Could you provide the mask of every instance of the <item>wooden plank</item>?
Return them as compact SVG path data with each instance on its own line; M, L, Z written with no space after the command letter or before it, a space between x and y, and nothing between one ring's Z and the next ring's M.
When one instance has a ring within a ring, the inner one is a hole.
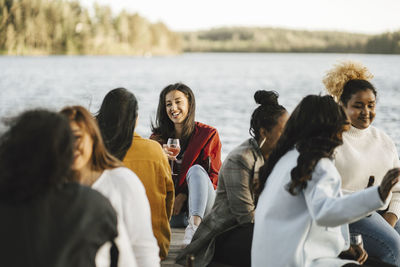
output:
M167 259L161 262L161 267L181 267L183 266L175 263L175 259L182 249L182 242L184 235L184 228L172 228L172 236L171 240L169 253Z

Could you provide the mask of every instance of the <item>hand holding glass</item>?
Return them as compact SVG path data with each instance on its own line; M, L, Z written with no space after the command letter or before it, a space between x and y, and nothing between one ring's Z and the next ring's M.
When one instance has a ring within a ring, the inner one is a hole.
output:
M171 160L171 167L172 175L176 175L173 172L173 165L177 155L179 154L180 150L180 148L179 139L169 138L167 142L166 149L168 153L168 155L175 158L174 160Z
M357 245L363 247L363 241L362 236L361 234L351 233L350 234L350 244L353 245Z

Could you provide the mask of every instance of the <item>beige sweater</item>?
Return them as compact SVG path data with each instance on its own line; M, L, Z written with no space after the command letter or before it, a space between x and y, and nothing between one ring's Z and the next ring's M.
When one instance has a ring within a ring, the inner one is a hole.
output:
M400 162L396 147L391 139L382 131L372 126L365 129L361 130L353 127L348 131L343 134L343 145L337 148L335 155L335 164L342 178L342 188L344 193L349 193L362 190L367 186L370 175L376 176L374 185L380 185L381 181L388 170L395 167L400 167ZM394 187L392 198L389 204L389 211L395 214L400 219L400 185L398 184Z

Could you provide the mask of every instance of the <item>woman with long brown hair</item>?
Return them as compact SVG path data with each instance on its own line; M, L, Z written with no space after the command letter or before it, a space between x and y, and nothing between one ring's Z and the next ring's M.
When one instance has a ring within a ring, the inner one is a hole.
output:
M150 138L156 140L162 145L166 145L169 138L179 139L180 146L180 150L178 155L167 154L173 163L173 176L175 187L175 199L172 218L170 222L172 227L186 227L183 243L185 245L189 244L194 234L202 220L210 211L214 202L216 189L218 180L218 174L221 164L221 144L217 130L211 126L195 121L195 98L193 92L186 84L179 83L169 85L160 92L156 121L155 125L152 125L153 134Z
M348 223L356 220L383 206L393 187L399 180L400 172L399 168L392 169L383 179L379 186L375 186L347 196L343 196L340 186L341 178L333 162L334 149L342 144L342 135L350 126L346 113L330 96L309 95L305 97L295 109L290 117L280 138L266 165L265 173L260 179L260 186L261 194L258 200L255 216L255 223L252 246L252 266L271 266L275 267L294 266L302 267L352 266L365 263L367 255L360 245L352 245L349 250L349 236ZM339 257L342 251L346 251L346 257L352 256L354 260L345 260ZM365 266L385 266L384 263L372 264L368 262Z
M119 218L123 224L122 231L127 231L131 247L139 267L145 266L150 267L159 266L158 247L152 231L150 209L144 187L136 175L131 171L123 166L119 160L107 152L95 119L86 109L80 106L64 107L61 113L68 117L71 127L76 139L74 159L74 169L77 173L78 178L81 183L96 189L105 195L109 199L116 210Z

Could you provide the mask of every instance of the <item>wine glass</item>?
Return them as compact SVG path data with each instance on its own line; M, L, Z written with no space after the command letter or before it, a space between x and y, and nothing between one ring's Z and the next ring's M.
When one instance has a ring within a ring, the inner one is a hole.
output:
M362 235L360 234L354 233L350 233L350 243L351 245L355 245L363 247L363 242Z
M169 138L167 142L166 149L169 153L167 153L171 156L175 157L179 154L180 150L180 146L179 139ZM171 169L172 175L176 175L173 171L173 167L174 161L173 159L171 162Z

